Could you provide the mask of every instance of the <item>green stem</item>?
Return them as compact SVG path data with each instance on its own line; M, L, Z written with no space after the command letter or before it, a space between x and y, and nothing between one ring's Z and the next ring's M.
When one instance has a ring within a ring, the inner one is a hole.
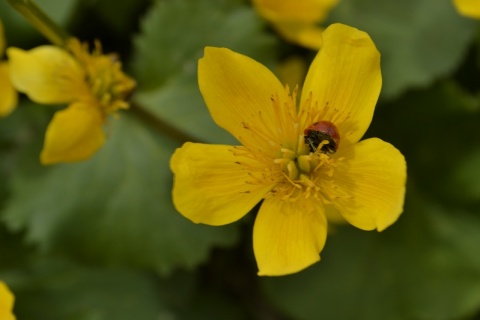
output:
M135 115L145 123L149 125L159 133L165 134L174 139L182 143L189 141L192 142L203 142L198 139L176 128L169 123L158 117L143 107L138 104L132 103L130 105L130 112L134 113Z
M64 47L67 41L69 37L67 32L61 28L46 15L33 1L29 0L7 0L10 5L21 14L39 31L51 42L56 45Z

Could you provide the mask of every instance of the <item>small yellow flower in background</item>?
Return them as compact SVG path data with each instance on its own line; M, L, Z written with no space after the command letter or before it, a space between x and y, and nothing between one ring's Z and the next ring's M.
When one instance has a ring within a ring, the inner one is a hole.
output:
M12 81L16 89L27 94L30 99L40 104L70 104L66 109L56 112L46 131L44 146L40 158L43 164L80 161L89 158L102 146L105 140L105 134L103 128L108 115L113 114L120 109L127 109L129 106L126 100L135 86L135 81L122 72L120 63L115 55L103 55L98 41L94 51L90 53L86 44L81 44L77 39L73 39L69 42L68 51L59 47L48 45L38 47L28 51L16 48L9 48L7 52L10 62L10 72Z
M473 18L480 19L480 0L454 0L454 4L457 9L459 13L465 16Z
M367 33L341 24L334 24L323 32L323 46L310 66L303 88L299 107L296 106L296 90L291 94L266 67L247 57L224 48L206 48L204 56L199 62L198 73L200 90L215 122L238 139L244 146L212 145L187 142L173 154L170 163L174 176L173 201L178 211L193 222L214 225L224 225L240 219L263 199L254 225L253 244L260 275L283 275L297 272L320 260L319 254L324 246L327 233L327 214L340 214L351 224L363 230L383 230L396 221L403 210L406 178L406 164L403 156L395 147L375 137L359 142L370 124L381 87L380 55Z
M312 49L319 49L322 43L322 39L321 35L323 28L318 27L317 24L323 21L333 6L337 4L338 0L301 0L297 1L285 0L253 0L253 4L261 16L272 24L275 29L287 40L293 43Z
M14 297L12 293L9 289L4 282L0 281L0 319L3 320L14 320L16 319L13 313Z
M2 61L3 55L5 48L6 44L2 22L0 20L0 89L1 87L0 96L0 117L4 117L9 115L14 110L17 105L18 101L18 97L17 93L12 84L10 80L9 71L9 66L7 61Z

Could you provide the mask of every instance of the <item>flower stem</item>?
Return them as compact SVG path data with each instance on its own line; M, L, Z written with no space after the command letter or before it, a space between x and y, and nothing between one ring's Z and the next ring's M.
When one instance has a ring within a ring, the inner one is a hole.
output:
M145 123L158 132L166 135L182 143L189 141L192 142L203 142L198 139L176 128L167 122L160 118L156 116L145 108L138 104L132 103L130 111L136 115L140 119Z
M21 14L40 32L51 42L56 45L64 47L69 36L68 33L54 22L31 0L7 0L10 5Z

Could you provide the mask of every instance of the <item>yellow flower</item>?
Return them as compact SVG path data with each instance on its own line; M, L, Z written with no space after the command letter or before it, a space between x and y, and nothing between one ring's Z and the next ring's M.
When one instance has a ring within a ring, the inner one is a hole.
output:
M27 94L30 99L38 103L47 104L69 104L68 108L61 111L56 112L46 131L45 142L40 158L43 164L51 164L59 162L70 162L83 160L89 158L103 145L105 138L103 127L108 115L113 114L120 109L127 109L129 106L126 100L135 86L135 81L124 74L121 70L121 64L115 55L103 55L98 41L94 51L89 53L87 45L80 43L77 39L73 39L69 42L68 51L58 47L48 45L42 46L26 51L16 48L8 48L7 53L10 60L11 78L14 85L18 90Z
M200 90L215 122L239 140L243 146L214 145L186 143L173 154L170 163L174 176L173 201L178 211L193 222L214 225L224 225L240 219L263 199L253 229L253 244L260 275L283 275L297 272L320 260L319 254L325 244L327 232L326 214L339 212L350 224L364 230L383 230L396 221L403 210L406 176L406 164L403 156L395 147L375 137L358 142L369 126L381 87L380 55L368 34L342 24L334 24L325 30L323 37L324 44L309 68L298 109L296 105L296 91L291 95L268 69L252 59L224 48L206 48L204 56L199 62L198 73ZM303 130L320 121L329 121L328 127L337 129L340 138L336 152L333 130L320 141L307 142Z
M457 9L459 13L465 16L473 18L480 19L480 0L454 0L454 4Z
M337 4L338 0L300 0L296 1L286 0L253 0L253 4L261 16L272 24L275 29L287 40L293 43L312 49L320 49L322 42L321 32L324 30L316 25L323 21L331 8Z
M17 105L18 101L18 97L17 93L12 84L10 80L9 71L9 66L7 61L0 60L0 89L1 87L0 96L0 117L4 117L9 115L14 110ZM5 40L3 26L0 20L0 59L2 58L5 48Z
M16 319L14 315L13 314L14 296L4 282L0 281L0 319L5 320L14 320Z

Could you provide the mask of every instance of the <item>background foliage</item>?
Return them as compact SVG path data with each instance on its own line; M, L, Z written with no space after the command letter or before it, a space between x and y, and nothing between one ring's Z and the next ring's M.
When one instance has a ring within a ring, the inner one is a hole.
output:
M36 105L24 99L12 116L0 120L0 278L7 282L16 295L15 313L19 319L96 319L420 319L480 319L480 64L478 22L458 15L450 0L341 0L326 23L341 22L369 32L381 53L384 84L380 101L367 136L377 136L395 145L408 159L407 207L397 223L382 233L360 231L348 226L337 226L330 235L320 263L296 275L278 278L257 278L251 241L254 213L227 227L212 227L192 224L176 212L171 202L171 175L168 164L172 151L187 140L230 144L234 140L212 122L196 84L196 63L206 45L227 47L252 57L275 70L290 56L300 57L308 66L315 53L283 42L256 13L248 1L232 0L97 0L37 0L38 4L58 23L83 40L101 39L105 52L119 52L128 72L140 83L132 99L146 110L145 115L127 111L109 122L107 144L91 159L81 163L45 167L37 163L45 129L56 108ZM8 44L28 49L47 41L4 2L0 0L0 17L4 23Z

